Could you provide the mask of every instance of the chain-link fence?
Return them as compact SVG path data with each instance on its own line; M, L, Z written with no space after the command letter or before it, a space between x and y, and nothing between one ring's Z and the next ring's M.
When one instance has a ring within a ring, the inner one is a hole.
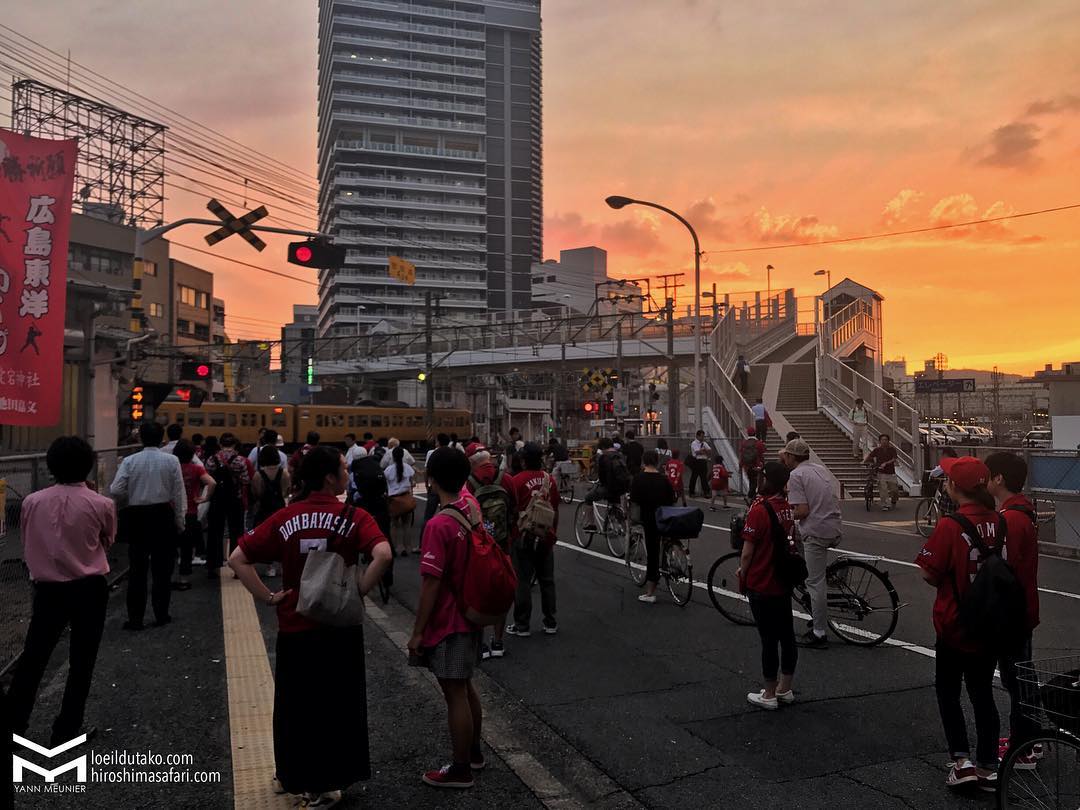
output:
M52 484L53 480L47 469L45 453L0 457L0 478L5 482L4 509L4 529L0 537L0 674L7 670L21 651L31 613L32 590L28 570L24 564L20 521L22 501L29 494ZM97 467L89 481L104 493L111 482L120 459L139 447L122 447L99 451ZM109 564L114 578L127 565L122 561L126 558L115 545L108 553Z

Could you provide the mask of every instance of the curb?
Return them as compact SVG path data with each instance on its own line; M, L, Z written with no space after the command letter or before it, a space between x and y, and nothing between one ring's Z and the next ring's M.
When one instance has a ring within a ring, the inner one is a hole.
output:
M1056 543L1043 541L1039 541L1039 553L1043 555L1051 556L1064 559L1080 560L1080 547L1067 546Z

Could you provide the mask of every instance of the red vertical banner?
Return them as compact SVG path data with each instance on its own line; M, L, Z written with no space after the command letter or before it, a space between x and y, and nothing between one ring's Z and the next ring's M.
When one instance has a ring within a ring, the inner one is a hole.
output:
M50 426L59 422L61 409L68 246L77 142L33 138L0 129L0 424L38 426Z

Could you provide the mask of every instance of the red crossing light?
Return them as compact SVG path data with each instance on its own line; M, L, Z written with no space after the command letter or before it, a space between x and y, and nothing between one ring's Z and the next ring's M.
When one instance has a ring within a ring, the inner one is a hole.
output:
M306 246L297 247L295 254L298 261L306 263L310 261L313 254L311 248Z
M196 375L200 378L206 378L210 376L211 370L209 365L204 363L200 364L196 367Z

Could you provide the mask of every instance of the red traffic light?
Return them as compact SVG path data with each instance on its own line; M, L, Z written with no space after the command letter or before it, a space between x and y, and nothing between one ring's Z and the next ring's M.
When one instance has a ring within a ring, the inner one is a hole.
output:
M304 245L296 249L295 255L297 260L301 262L308 262L311 260L313 253L310 247Z
M595 404L591 402L585 402L583 408L586 413L592 413L595 408Z
M299 242L293 242L288 245L287 262L310 268L323 269L336 269L344 266L346 259L346 250L344 246L331 244L327 241L319 239L312 239Z
M196 368L196 375L201 378L205 378L210 376L211 370L208 364L199 364Z

